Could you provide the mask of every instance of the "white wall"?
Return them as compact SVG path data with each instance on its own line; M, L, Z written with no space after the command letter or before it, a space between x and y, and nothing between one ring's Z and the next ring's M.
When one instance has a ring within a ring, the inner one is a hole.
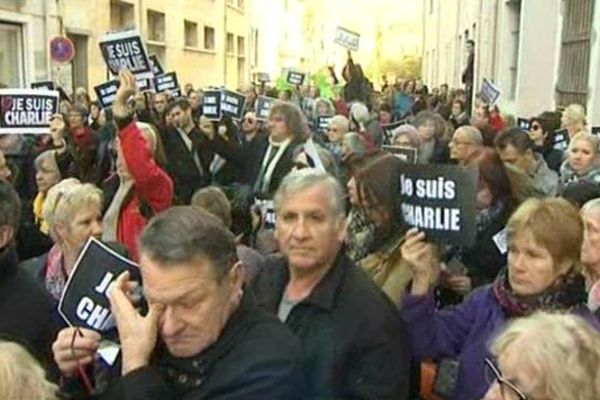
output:
M592 43L590 63L590 77L589 86L590 94L587 107L588 113L588 122L593 126L600 126L600 36L600 0L596 0L595 9L595 14L593 19L592 34Z

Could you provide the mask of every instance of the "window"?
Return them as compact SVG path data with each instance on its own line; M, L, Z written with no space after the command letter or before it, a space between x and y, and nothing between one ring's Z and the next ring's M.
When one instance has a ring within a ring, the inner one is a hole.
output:
M113 31L119 30L123 30L135 27L134 10L134 5L120 1L112 0L110 4L110 26Z
M592 31L592 23L594 7L594 0L565 0L563 22L558 80L556 89L557 95L557 102L559 106L566 106L572 103L576 103L586 106L588 98L588 89Z
M148 44L146 45L148 52L148 54L155 54L163 68L166 68L165 55L165 46Z
M237 44L238 56L243 57L245 56L245 38L241 36L238 36L237 40Z
M197 23L185 20L184 23L185 47L198 47L198 28Z
M226 49L226 53L231 54L235 52L234 45L234 35L231 33L227 33Z
M147 10L148 39L151 41L161 42L165 42L166 37L165 32L165 14L163 13L151 10Z
M508 98L514 100L516 97L516 89L518 77L519 48L520 38L521 3L521 1L513 1L508 3L507 3L509 14L508 12L509 20L509 28L510 36L508 46L511 55L509 68L510 70L510 84Z
M23 80L24 76L23 65L23 55L22 30L21 25L14 24L0 23L0 83L6 84L9 87L22 87L24 83Z
M215 48L215 32L214 28L205 25L204 30L204 49L209 50L214 50Z

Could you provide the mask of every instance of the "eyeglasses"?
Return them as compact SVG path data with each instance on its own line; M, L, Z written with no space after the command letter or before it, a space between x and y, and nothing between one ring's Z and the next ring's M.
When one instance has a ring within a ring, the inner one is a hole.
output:
M255 119L249 118L244 118L243 117L242 122L247 122L251 124L255 123L256 121Z
M532 124L531 126L531 130L535 131L541 129L541 126L537 124Z
M503 377L499 369L495 365L491 359L487 358L485 360L486 367L485 370L485 374L487 382L491 385L495 382L497 382L499 386L502 397L505 400L534 400L528 396L519 388L514 384L508 380Z
M461 141L452 139L449 143L450 144L455 146L462 145L466 146L471 145L475 144L474 143L465 141Z

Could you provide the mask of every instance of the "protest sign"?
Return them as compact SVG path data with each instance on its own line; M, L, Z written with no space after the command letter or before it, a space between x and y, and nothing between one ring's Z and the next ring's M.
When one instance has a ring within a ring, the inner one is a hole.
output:
M132 280L141 282L138 266L102 243L92 237L87 242L77 260L67 282L58 306L59 313L69 325L91 329L100 332L107 332L115 326L110 310L110 304L106 292L110 283L116 279L120 274L126 271L130 272Z
M287 75L287 83L288 83L295 86L302 85L305 79L306 74L304 73L297 72L293 71L289 71Z
M275 209L273 200L259 199L255 197L254 205L261 215L263 219L263 228L271 230L275 229L276 217Z
M203 115L210 120L217 121L221 119L221 90L204 90L202 109L203 109Z
M268 119L271 106L277 99L269 97L263 96L259 96L257 100L256 112L256 116L258 120L265 121Z
M51 90L51 91L56 89L53 81L42 81L40 82L35 82L30 84L31 89L40 89Z
M59 95L58 91L51 91L40 89L0 89L0 134L11 134L18 133L37 134L50 134L50 117L59 111Z
M153 79L136 79L136 83L137 87L140 92L155 92L154 82Z
M517 124L518 128L523 129L521 130L529 131L531 127L531 120L528 118L517 117Z
M409 164L416 164L418 159L417 156L417 149L411 147L390 145L383 145L382 148L383 150L387 151L401 159L403 161Z
M481 91L479 92L479 96L486 104L490 105L494 105L498 100L501 94L501 90L489 80L487 78L483 78L482 86L481 87Z
M346 29L342 27L337 27L335 34L334 43L338 44L352 51L358 51L359 45L360 35L357 33Z
M161 75L165 73L164 69L161 64L158 58L155 54L150 54L149 56L149 60L152 68L153 74L156 76Z
M567 129L565 128L566 129L561 129L554 132L553 137L553 146L555 149L563 151L566 150L569 144L570 140L569 134Z
M127 69L138 79L150 79L154 77L153 69L149 59L142 39L137 31L130 31L111 33L107 34L100 38L99 44L102 55L111 73L116 76L121 69Z
M227 90L223 90L221 98L221 105L220 107L222 115L229 116L233 118L238 120L242 119L244 111L245 101L245 95L243 94Z
M177 76L175 72L171 72L160 75L154 77L154 85L158 93L167 92L172 93L176 98L175 94L179 93L180 94L178 81Z
M321 116L317 116L315 129L318 133L325 134L326 134L329 128L330 123L333 117L332 115L325 115Z
M402 168L400 180L400 192L401 208L404 222L410 226L414 226L425 232L428 238L440 242L466 246L473 245L476 233L476 216L477 170L450 165L407 165Z
M383 143L389 145L393 145L393 131L400 126L406 124L407 122L406 120L402 120L390 124L386 124L381 126L382 129L384 134Z
M97 97L103 108L111 107L114 102L115 98L119 85L119 80L114 79L94 87L94 90L97 96Z

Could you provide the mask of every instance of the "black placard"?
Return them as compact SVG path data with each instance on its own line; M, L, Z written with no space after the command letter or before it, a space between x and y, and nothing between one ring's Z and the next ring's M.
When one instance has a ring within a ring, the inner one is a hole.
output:
M0 134L26 133L35 134L48 134L50 131L50 117L59 111L59 93L56 91L51 91L40 89L0 89Z
M231 117L235 119L242 119L244 111L245 99L245 95L243 94L227 90L223 90L221 97L221 105L220 107L222 115Z
M260 212L263 219L263 228L271 230L275 229L276 217L275 209L273 200L259 199L255 198L254 205Z
M257 105L256 107L257 111L256 116L258 120L265 121L268 119L271 106L277 99L269 97L263 96L259 96L257 100Z
M600 126L595 126L591 128L591 130L592 134L599 138L600 138Z
M175 93L179 93L179 85L176 73L174 72L171 72L156 76L154 79L154 85L158 93L167 92L172 93L176 98Z
M94 87L94 90L97 96L97 97L103 108L111 107L114 102L115 98L119 85L119 81L115 79L109 81Z
M138 79L150 79L154 77L153 70L145 48L144 43L139 34L135 31L127 31L108 34L101 38L99 44L102 55L111 73L116 77L120 69L128 69Z
M418 160L417 153L418 155L418 150L414 148L410 147L389 145L382 145L382 149L387 151L391 153L399 158L403 161L409 164L416 164Z
M31 89L37 89L54 90L56 89L53 81L43 81L39 82L35 82L30 84Z
M400 194L401 208L404 222L411 226L415 226L424 231L429 239L439 242L468 246L474 242L476 233L476 220L475 216L478 173L476 169L466 169L462 167L449 165L412 165L408 164L403 166L400 179Z
M390 124L386 124L381 126L382 129L384 134L383 143L387 145L393 145L393 131L400 126L406 124L407 122L406 120L402 120Z
M531 120L528 118L518 117L517 120L517 127L523 130L528 131L530 130L531 126Z
M556 149L563 151L567 149L570 141L570 137L567 129L565 128L566 129L561 129L554 132L553 137L553 147Z
M327 115L323 116L317 116L315 129L318 133L325 134L326 134L329 128L330 123L333 117L333 115Z
M106 332L114 328L114 321L111 315L109 302L106 293L109 284L113 281L122 273L126 271L130 271L131 279L141 283L138 265L115 252L104 244L93 238L90 238L81 253L68 280L58 306L59 313L69 325L91 329L100 332Z
M203 109L203 115L210 120L219 121L221 118L221 91L217 90L204 90L202 109Z
M155 76L161 75L165 73L164 69L161 64L158 58L155 54L151 54L149 55L149 59L152 69L152 70Z
M154 81L153 79L136 79L136 84L139 91L144 92L155 92Z
M289 71L287 75L287 82L292 85L302 85L305 79L306 74L304 73L297 72L293 71Z

